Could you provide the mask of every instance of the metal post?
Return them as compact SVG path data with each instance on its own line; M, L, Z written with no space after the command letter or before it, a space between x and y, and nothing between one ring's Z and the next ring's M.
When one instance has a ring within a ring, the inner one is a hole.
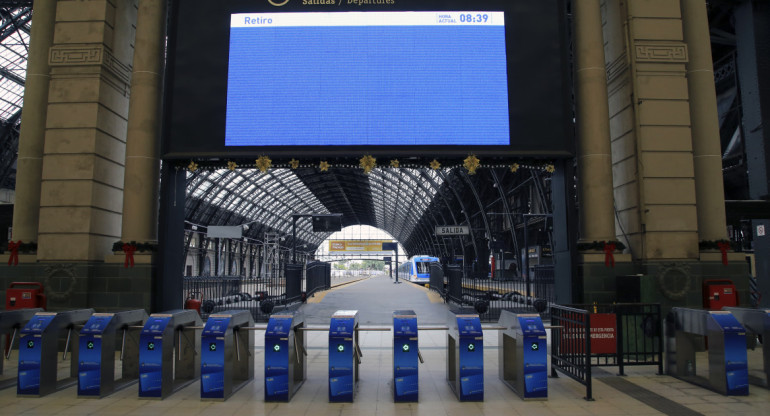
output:
M292 215L292 245L293 243L292 250L292 264L296 263L296 223L298 216L296 215Z
M525 277L526 281L526 296L525 303L531 299L531 279L529 267L529 255L528 232L528 226L527 222L529 217L526 215L522 215L523 220L524 224L524 245L525 249L523 273L526 273Z
M398 278L399 276L399 269L400 268L396 267L395 281L394 284L398 284L399 282ZM395 257L396 265L398 265L398 250L397 245L394 251L395 251Z

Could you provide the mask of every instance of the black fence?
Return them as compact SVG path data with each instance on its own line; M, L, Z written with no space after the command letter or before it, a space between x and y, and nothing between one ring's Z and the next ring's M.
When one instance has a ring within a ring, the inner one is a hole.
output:
M310 262L306 268L302 265L287 265L284 277L247 278L242 276L196 277L187 276L183 278L183 297L186 307L194 307L199 303L201 318L206 319L210 314L226 310L249 310L255 321L266 322L273 311L290 307L306 300L308 296L318 291L329 289L331 281L331 269L329 263L319 262Z
M552 377L557 377L557 370L562 373L586 386L586 400L592 400L591 361L590 322L590 313L585 310L552 304L550 308L551 326L551 372Z
M587 310L591 313L591 336L595 343L603 338L615 342L605 343L606 347L600 350L594 347L591 359L592 366L617 366L619 375L624 375L624 366L658 366L658 374L663 374L663 346L661 309L659 304L624 303L607 305L574 305L574 307ZM614 323L614 337L609 338L609 331Z
M554 269L552 265L535 267L531 278L515 276L509 273L500 273L495 277L491 277L487 274L474 272L461 267L449 266L444 269L434 264L431 268L430 283L430 288L440 293L446 302L464 306L471 306L475 308L483 321L496 322L504 309L520 313L538 313L546 319L549 312L549 307L554 301Z
M658 367L658 374L663 374L663 345L660 304L623 304L601 305L550 306L552 330L551 354L552 375L556 377L556 369L586 386L586 399L591 401L591 367L617 366L619 370L619 375L624 375L624 367L629 366L653 365Z

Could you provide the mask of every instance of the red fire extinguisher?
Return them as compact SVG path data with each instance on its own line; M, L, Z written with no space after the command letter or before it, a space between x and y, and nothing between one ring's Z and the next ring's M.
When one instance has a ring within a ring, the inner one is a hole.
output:
M195 310L200 314L202 300L201 302L201 296L200 292L191 292L185 302L184 309L191 309ZM196 294L197 296L199 298L196 298Z

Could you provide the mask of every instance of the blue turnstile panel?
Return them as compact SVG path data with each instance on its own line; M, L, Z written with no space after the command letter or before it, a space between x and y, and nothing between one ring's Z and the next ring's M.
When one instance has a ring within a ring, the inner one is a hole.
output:
M145 324L140 335L140 345L139 356L140 366L139 389L139 397L161 397L162 393L162 382L163 376L162 372L163 356L163 335L171 319L171 316L163 316L161 317L151 316Z
M483 358L483 334L479 317L477 316L466 316L458 315L457 320L459 335L459 375L460 385L459 399L462 401L483 401L484 391Z
M356 374L355 328L357 321L357 313L345 314L338 312L333 315L330 323L328 352L329 356L329 402L352 402L355 390Z
M79 341L78 384L78 396L100 396L102 357L102 335L112 319L114 315L106 314L97 314L91 316L80 333ZM107 358L105 365L114 365L114 357L104 357Z
M271 316L269 320L265 334L265 401L288 401L290 394L289 377L289 337L292 326L293 317L290 315L284 315L280 316Z
M523 398L546 398L548 393L547 380L548 375L547 366L547 336L540 316L520 316L518 318L523 337L523 344L522 348L523 352L524 387Z
M712 319L708 321L708 327L709 331L721 331L724 338L724 361L727 391L726 395L748 395L748 370L746 345L746 331L743 327L733 315L728 313L710 313Z
M20 333L19 356L19 361L17 377L17 394L24 395L35 395L39 394L40 382L40 376L42 356L42 335L48 326L56 315L56 313L38 313L27 323Z
M393 353L394 402L417 402L419 389L418 368L418 337L417 318L415 312L410 310L408 311L395 311L393 314L393 326L394 330Z
M224 399L225 369L225 337L230 321L230 317L210 317L207 321L201 336L201 398L214 399Z

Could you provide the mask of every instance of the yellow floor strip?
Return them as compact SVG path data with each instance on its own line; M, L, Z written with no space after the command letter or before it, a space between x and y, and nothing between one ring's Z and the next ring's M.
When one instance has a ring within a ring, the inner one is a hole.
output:
M422 285L414 284L413 285L413 286L425 292L426 296L427 296L431 303L443 303L444 301L442 297L435 291L431 290L427 287Z
M311 297L307 299L306 303L312 304L316 303L320 303L327 294L336 290L343 287L347 287L358 283L365 280L370 278L361 278L363 279L356 280L335 285L330 290L319 292L321 293L316 293Z

